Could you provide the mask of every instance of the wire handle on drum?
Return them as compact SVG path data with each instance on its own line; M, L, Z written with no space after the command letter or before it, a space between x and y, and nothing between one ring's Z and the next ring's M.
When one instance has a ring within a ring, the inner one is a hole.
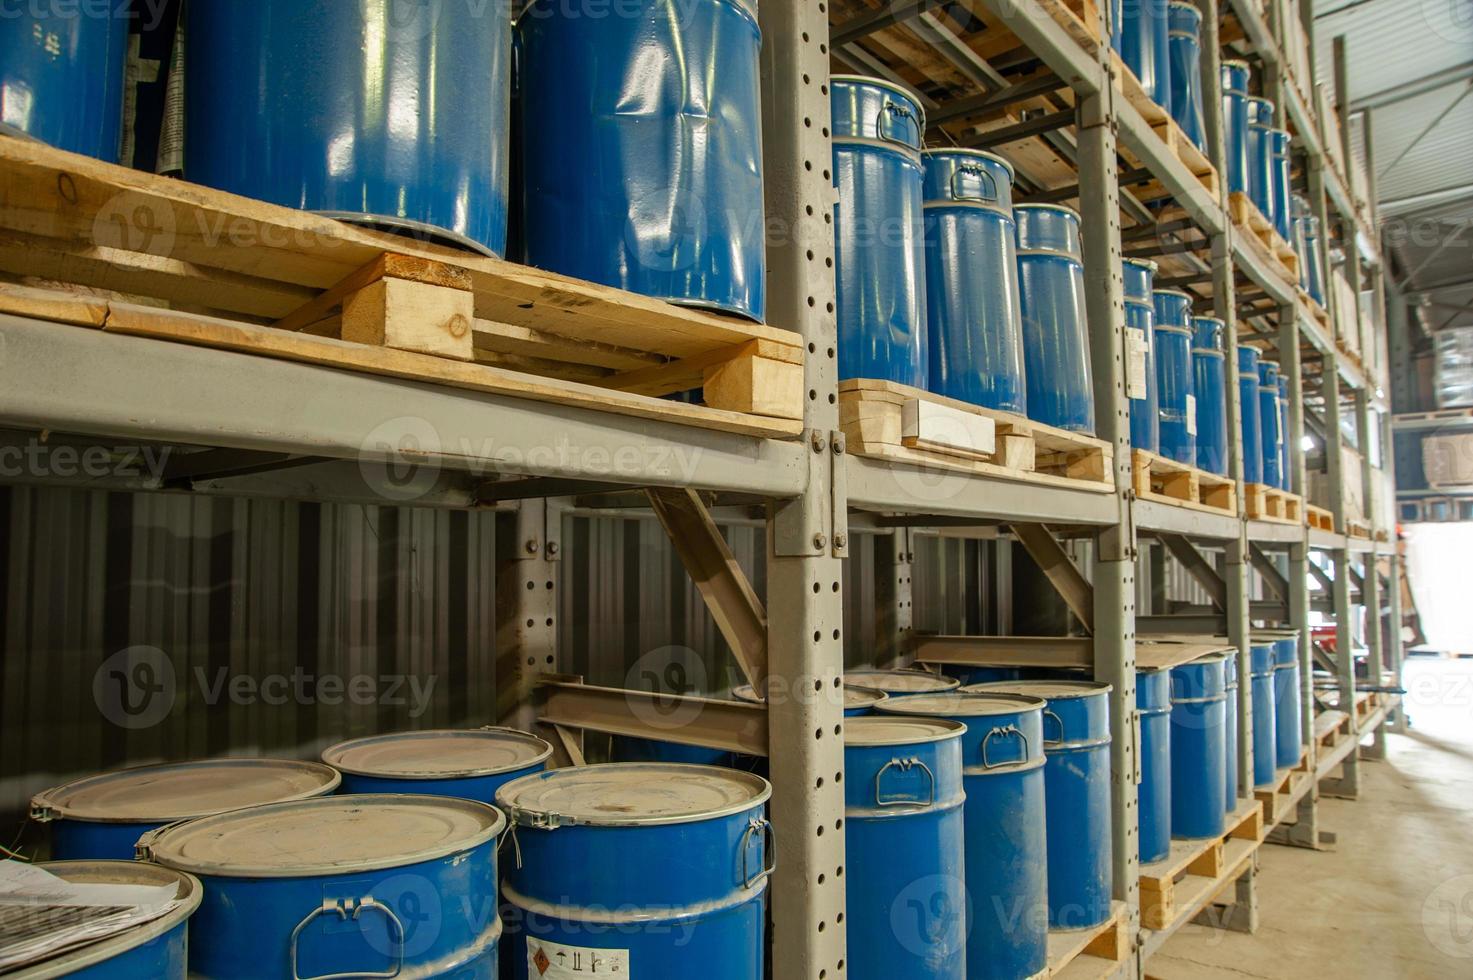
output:
M372 978L380 980L397 977L403 970L406 933L402 922L389 906L379 902L370 895L361 899L326 899L321 906L313 910L297 924L290 936L290 956L293 980L346 980L350 978ZM396 935L394 942L397 954L393 970L380 972L354 972L319 975L308 978L302 977L299 971L298 944L300 935L307 926L321 916L334 913L344 922L357 921L365 910L377 911L383 914L391 924Z
M749 823L742 837L741 844L743 887L749 890L767 879L775 872L777 859L775 834L770 821L764 818L753 818ZM764 868L754 877L750 874L748 861L749 843L755 834L763 834L766 843L765 852L766 856Z
M902 104L887 101L881 109L877 118L877 135L880 140L903 146L910 150L916 150L923 136L920 121L909 107ZM917 133L917 142L913 144L907 140L901 140L887 134L885 123L885 117L887 113L893 116L899 116L909 119L916 129Z
M933 771L921 759L912 757L903 759L897 758L891 760L877 772L875 779L875 802L878 807L890 807L919 805L930 807L935 803L935 777ZM902 772L907 772L917 768L924 772L928 779L929 785L928 798L923 805L917 800L905 799L885 800L881 783L886 773L892 769L897 769Z
M1062 745L1065 741L1065 726L1060 716L1051 709L1045 708L1042 713L1042 716L1045 721L1050 718L1057 722L1059 727L1059 736L1057 740L1052 740L1048 738L1046 732L1044 736L1044 743L1045 747Z
M981 746L982 762L984 769L990 769L1005 765L1011 764L1011 762L1000 762L994 765L990 761L988 755L988 743L995 737L1005 738L1015 736L1023 741L1023 759L1011 761L1027 761L1030 749L1030 743L1027 735L1017 725L1010 725L992 728L983 738Z
M995 204L1000 200L995 177L984 168L980 166L967 164L959 166L953 171L951 179L951 190L954 199L958 201L973 201L982 203ZM984 191L982 196L965 194L959 189L958 182L962 176L975 176L984 183Z

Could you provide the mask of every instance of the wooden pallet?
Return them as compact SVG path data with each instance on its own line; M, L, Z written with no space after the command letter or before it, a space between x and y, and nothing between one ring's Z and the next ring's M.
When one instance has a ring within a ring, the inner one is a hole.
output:
M1349 537L1367 540L1371 539L1371 529L1369 523L1359 520L1352 519L1347 522L1348 524L1347 532Z
M1144 928L1159 930L1171 927L1183 916L1195 910L1197 898L1216 893L1217 886L1241 860L1244 852L1249 853L1260 844L1263 834L1263 810L1259 801L1245 801L1227 820L1223 836L1196 841L1173 841L1170 854L1160 861L1140 866L1141 923Z
M1303 515L1303 501L1300 496L1262 484L1250 484L1245 487L1246 495L1247 515L1249 519L1254 520L1303 525L1305 519Z
M1051 930L1048 939L1048 972L1044 975L1053 978L1098 978L1111 975L1132 951L1128 928L1128 908L1124 902L1114 902L1112 908L1112 915L1106 922L1093 928L1074 930Z
M1308 311L1310 315L1324 330L1329 331L1331 327L1330 317L1326 309L1303 288L1297 288L1297 295L1302 306Z
M791 331L673 305L622 291L119 167L24 140L0 137L0 280L72 290L133 308L126 317L108 318L137 324L148 307L176 328L190 317L235 331L235 349L314 362L335 362L330 341L358 349L333 365L446 384L473 377L474 386L507 394L595 406L588 392L601 392L606 410L720 428L734 425L771 436L796 437L802 430L804 346ZM688 413L656 397L704 386L707 406ZM221 346L203 326L184 342Z
M1293 285L1300 281L1299 257L1292 247L1279 235L1273 224L1265 218L1250 198L1244 193L1235 191L1230 194L1229 202L1231 217L1240 234L1272 264L1277 265L1282 275Z
M1045 483L1105 493L1113 492L1113 450L1108 442L1041 424L1009 413L994 411L891 382L870 380L849 380L839 385L840 421L851 453L937 468L1025 482Z
M1118 90L1145 120L1173 153L1204 187L1215 201L1220 195L1219 175L1206 154L1193 143L1169 113L1146 93L1140 81L1118 55L1112 52L1112 73ZM1143 201L1161 200L1171 196L1158 181L1149 181L1134 192ZM1131 160L1137 166L1140 162Z
M1144 450L1134 450L1132 454L1134 490L1137 498L1237 517L1237 495L1234 481L1185 464L1179 463Z
M1308 784L1315 779L1310 766L1307 748L1302 750L1299 762L1295 766L1277 770L1273 785L1265 788L1255 788L1254 797L1263 807L1265 824L1270 829L1281 822L1308 789Z
M1329 510L1305 503L1305 525L1312 529L1334 532L1334 520L1333 513Z
M1319 752L1316 754L1322 754L1331 749L1343 738L1350 737L1352 733L1349 714L1338 710L1328 710L1318 714L1315 719L1314 738Z

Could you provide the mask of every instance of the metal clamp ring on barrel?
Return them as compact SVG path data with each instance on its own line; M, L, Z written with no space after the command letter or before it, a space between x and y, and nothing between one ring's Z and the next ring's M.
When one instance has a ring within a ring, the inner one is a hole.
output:
M982 762L984 769L991 769L1021 761L1027 761L1030 750L1030 744L1027 735L1017 725L1010 725L992 728L984 737L981 744ZM1016 736L1023 741L1023 755L1022 759L992 764L988 756L988 744L992 738Z
M927 807L934 805L935 799L935 777L933 771L919 758L891 759L877 773L875 779L875 802L878 807L889 807L919 805ZM922 804L917 800L888 800L883 799L882 780L886 773L892 769L898 769L902 772L907 772L917 767L926 774L929 782L928 799Z
M973 202L996 205L999 201L996 178L981 166L965 164L959 166L953 171L950 182L950 187L954 200L961 202ZM983 181L985 190L983 196L974 196L963 193L958 186L958 179L968 175L977 177Z
M922 136L920 121L908 106L887 101L879 111L876 122L876 133L880 140L902 146L911 151L917 150L918 146L906 140L897 139L887 134L884 123L886 114L902 116L909 119L916 128L918 135L918 144Z
M750 889L771 877L776 868L776 838L770 821L764 818L752 818L741 839L740 846L742 861L743 888ZM756 833L764 833L766 844L766 865L755 877L751 876L748 865L749 842Z
M358 900L350 899L328 900L301 920L294 929L290 938L290 955L293 980L345 980L349 978L393 978L401 974L404 964L405 930L402 922L391 908L369 896ZM300 975L298 967L298 942L301 932L321 915L336 914L345 922L350 920L357 921L364 910L379 911L387 917L397 935L394 943L398 954L392 971L368 973L362 972L337 973L304 978Z

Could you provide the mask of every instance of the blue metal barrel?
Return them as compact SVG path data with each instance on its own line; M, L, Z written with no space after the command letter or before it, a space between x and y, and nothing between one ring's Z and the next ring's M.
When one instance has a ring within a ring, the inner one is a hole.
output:
M1014 208L1018 239L1019 274L1029 417L1044 424L1093 435L1095 426L1093 385L1083 278L1081 229L1078 213L1059 205L1024 205Z
M889 695L885 691L846 684L842 687L843 711L845 717L857 717L871 714L877 705L888 699ZM752 685L740 685L732 689L732 697L737 700L753 704L763 703L764 699L756 693Z
M321 763L255 759L223 759L139 767L84 777L37 794L31 801L31 818L51 824L52 856L58 860L128 860L133 857L136 843L143 833L168 823L257 805L324 796L336 791L341 781L337 771Z
M1292 439L1290 428L1290 379L1281 372L1278 381L1281 437L1280 444L1280 468L1281 488L1287 491L1294 491L1290 457L1290 446Z
M1144 91L1153 101L1169 110L1171 94L1169 81L1170 61L1168 0L1125 0L1122 9L1120 36L1117 46L1123 60L1140 82Z
M1046 699L1042 728L1046 758L1047 846L1049 926L1058 929L1086 928L1105 922L1111 914L1112 882L1109 685L1097 682L1036 680L982 685L969 690L981 693L1012 693Z
M1220 63L1224 126L1224 141L1226 160L1226 175L1229 191L1249 194L1248 111L1250 68L1246 62L1238 60L1225 60Z
M1292 219L1291 200L1292 182L1291 135L1287 130L1273 129L1269 134L1273 171L1273 222L1278 233L1287 245L1292 240Z
M1238 344L1237 356L1239 377L1239 405L1243 463L1243 482L1249 484L1263 483L1263 444L1262 431L1259 415L1259 377L1258 368L1260 353L1257 348L1247 344Z
M1157 453L1160 447L1158 397L1154 349L1155 309L1153 303L1153 283L1158 267L1154 262L1140 259L1125 259L1122 264L1127 349L1132 358L1130 372L1141 371L1142 377L1133 379L1127 373L1127 390L1129 403L1131 442L1132 448Z
M924 114L914 94L881 79L836 75L831 80L834 180L839 193L835 219L839 379L861 378L885 380L922 388L928 384L927 316L923 173L920 154L925 130Z
M776 854L764 810L772 787L758 775L724 768L650 763L599 765L544 772L509 783L498 792L497 802L510 818L520 861L506 869L502 887L505 900L521 912L524 926L509 948L517 980L540 976L542 962L570 963L575 955L589 966L596 957L611 976L676 977L696 963L707 980L753 980L762 976L765 920L764 897Z
M1219 837L1224 833L1224 814L1230 809L1225 802L1226 780L1223 769L1227 761L1226 741L1227 725L1226 656L1216 655L1171 668L1171 762L1173 795L1171 813L1172 837L1187 839Z
M88 980L185 980L187 973L187 922L201 903L204 887L194 876L155 865L132 861L65 861L36 864L33 868L75 885L110 885L155 888L174 886L177 906L162 916L105 939L63 952L7 975L14 980L47 980L58 977Z
M323 751L321 759L342 774L342 793L412 793L456 797L491 803L497 790L506 781L544 769L553 747L539 737L513 729L489 727L477 730L431 730L373 736L346 741Z
M554 0L533 0L518 16L526 261L539 267L681 304L725 311L761 321L764 317L765 243L759 73L760 35L755 5L738 0L708 0L676 10L660 3L636 3L604 16Z
M1227 655L1224 663L1226 700L1224 745L1225 749L1224 796L1225 811L1231 814L1237 807L1239 783L1238 779L1239 693L1238 655L1234 652Z
M437 796L364 794L273 804L176 823L150 832L139 842L138 857L198 876L205 888L204 900L190 924L189 961L191 975L230 980L260 977L264 971L292 977L359 976L495 978L502 926L496 906L497 842L507 823L500 812L485 803Z
M883 692L892 699L917 695L950 692L960 687L961 681L953 677L912 669L892 670L861 670L845 672L844 679L846 685L860 687Z
M1042 699L1000 693L985 685L970 691L900 700L881 707L881 713L941 717L966 724L961 750L965 791L965 874L970 926L967 942L967 976L973 980L998 977L1025 978L1038 976L1047 969L1049 854L1046 818Z
M122 131L129 24L127 5L114 2L97 5L42 3L16 4L0 17L0 132L26 135L60 148L117 163Z
M929 379L931 391L992 409L1027 415L1015 228L1012 210L1013 167L999 156L975 150L954 149L923 152L926 275L925 302L928 318Z
M1141 781L1138 790L1140 862L1144 864L1161 860L1169 855L1172 832L1173 770L1171 672L1164 670L1140 670L1136 678L1136 706L1139 717Z
M186 7L189 58L187 70L186 173L190 180L249 197L503 254L506 237L511 26L506 8L493 4L478 12L454 11L448 3L407 6L394 0L309 4L294 0L192 0ZM561 141L557 172L567 173L569 160L588 160ZM560 233L568 235L589 217L579 211Z
M1303 225L1304 250L1301 254L1305 265L1305 271L1303 277L1305 291L1321 306L1325 305L1324 285L1323 256L1319 230L1319 221L1310 210L1307 202L1302 202L1303 207L1301 218Z
M1272 639L1262 640L1255 637L1250 648L1251 689L1253 712L1253 770L1255 787L1262 788L1272 785L1275 779L1277 752L1276 746L1277 736L1274 683L1274 648Z
M1299 765L1303 750L1303 741L1301 728L1302 710L1301 667L1298 657L1298 636L1287 636L1274 640L1275 660L1274 680L1275 704L1276 764L1281 768Z
M1169 8L1169 57L1170 113L1189 140L1199 149L1204 149L1206 142L1202 85L1201 51L1202 45L1202 18L1200 10L1192 3L1172 2Z
M1210 317L1194 317L1191 322L1193 335L1192 352L1194 374L1197 468L1226 477L1228 470L1226 376L1223 321Z
M1182 291L1163 290L1154 293L1156 366L1160 424L1160 454L1169 459L1189 465L1196 465L1196 407L1195 376L1192 351L1193 337L1190 325L1192 298Z
M1260 98L1249 98L1248 103L1247 154L1248 158L1248 195L1264 218L1272 224L1277 225L1274 209L1275 193L1275 171L1272 139L1271 134L1275 127L1275 107L1273 102Z
M851 721L845 726L845 876L849 946L847 975L855 980L890 980L899 976L921 980L964 980L967 976L967 893L963 855L965 846L962 737L967 725L944 719L872 716Z
M1309 206L1305 199L1296 194L1292 198L1292 222L1293 238L1290 243L1300 260L1299 275L1299 287L1307 292L1309 287L1310 266L1306 219L1309 215Z
M1279 367L1276 361L1260 360L1258 367L1258 394L1260 425L1261 429L1262 477L1261 482L1269 486L1282 489L1283 483L1280 464L1283 438L1281 426L1281 412L1279 404Z

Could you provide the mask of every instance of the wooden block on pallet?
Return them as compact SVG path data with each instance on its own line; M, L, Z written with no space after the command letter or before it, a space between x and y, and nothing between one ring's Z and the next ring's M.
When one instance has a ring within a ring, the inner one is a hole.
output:
M1130 949L1128 926L1125 917L1121 915L1115 915L1100 934L1090 941L1083 951L1083 955L1098 957L1114 963L1124 959Z
M907 401L902 407L902 444L910 448L959 453L991 460L997 456L996 426L993 419L923 399L918 398Z
M404 279L384 277L347 295L343 301L340 333L342 340L467 361L475 360L472 330L474 303L471 291Z
M1232 838L1256 841L1261 840L1264 832L1264 810L1262 802L1254 799L1244 807L1242 813L1230 827L1226 836Z
M1233 481L1143 450L1134 450L1132 455L1133 469L1133 487L1138 498L1237 516L1236 487Z
M704 401L711 408L777 418L802 419L805 379L802 359L794 348L779 348L764 341L753 341L745 345L735 355L703 371Z

